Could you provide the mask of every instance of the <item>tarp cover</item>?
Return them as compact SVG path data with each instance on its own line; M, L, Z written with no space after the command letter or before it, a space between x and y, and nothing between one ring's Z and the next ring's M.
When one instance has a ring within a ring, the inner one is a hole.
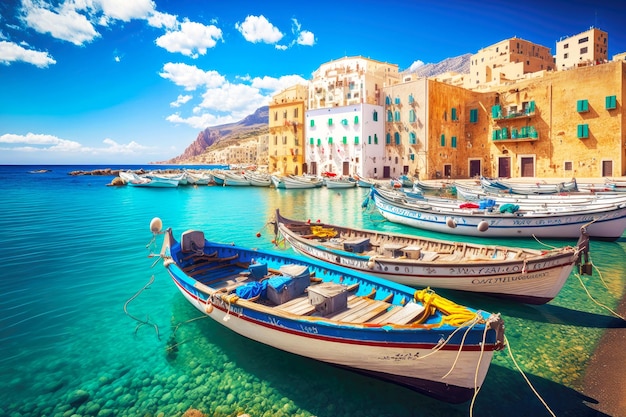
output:
M516 205L508 203L501 206L500 207L500 212L503 213L507 212L512 213L514 213L518 211L519 209L519 205Z
M236 295L243 299L250 299L260 295L264 298L267 287L267 281L259 282L250 282L236 288L235 291Z
M273 277L268 279L266 284L274 288L277 292L281 292L282 290L292 279L291 277L281 276L277 276L279 277Z

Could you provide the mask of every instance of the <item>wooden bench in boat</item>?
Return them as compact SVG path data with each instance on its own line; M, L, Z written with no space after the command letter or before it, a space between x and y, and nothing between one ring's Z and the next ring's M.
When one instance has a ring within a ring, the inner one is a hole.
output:
M408 324L420 317L424 313L425 309L422 305L414 303L408 303L403 306L395 306L385 314L369 321L370 323L377 324L399 324L401 325Z

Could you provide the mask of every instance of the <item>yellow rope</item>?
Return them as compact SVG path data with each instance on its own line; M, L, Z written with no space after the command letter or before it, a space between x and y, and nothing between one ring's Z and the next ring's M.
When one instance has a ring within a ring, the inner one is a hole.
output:
M430 312L430 308L433 307L445 314L442 318L441 325L446 324L453 326L461 326L476 319L479 315L465 307L457 304L437 294L429 288L426 288L421 290L417 290L414 295L416 301L420 301L425 307L427 312ZM421 323L429 316L425 313L419 322Z
M332 228L325 228L322 226L311 226L311 230L313 234L317 237L322 238L331 238L336 236L337 232Z

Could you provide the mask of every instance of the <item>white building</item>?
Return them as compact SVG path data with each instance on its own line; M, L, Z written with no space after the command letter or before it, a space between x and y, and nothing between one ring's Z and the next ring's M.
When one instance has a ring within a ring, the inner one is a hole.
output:
M324 172L330 172L342 175L358 175L375 178L382 178L385 150L384 137L385 127L383 106L371 104L355 104L353 105L314 109L306 112L305 128L306 158L309 173L319 175Z

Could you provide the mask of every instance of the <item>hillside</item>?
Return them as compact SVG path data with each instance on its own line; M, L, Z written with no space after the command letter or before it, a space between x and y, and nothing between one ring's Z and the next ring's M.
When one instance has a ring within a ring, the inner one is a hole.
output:
M167 164L184 164L194 160L194 158L204 153L207 148L228 146L229 144L245 138L258 135L268 131L269 109L268 105L258 109L252 114L237 122L207 128L199 133L194 142L189 145L181 155L160 163Z
M403 72L403 74L412 73L416 74L420 77L433 77L448 72L455 72L461 74L469 74L470 68L470 62L472 54L468 53L463 55L446 59L438 63L431 63L422 65L412 70L407 70Z

